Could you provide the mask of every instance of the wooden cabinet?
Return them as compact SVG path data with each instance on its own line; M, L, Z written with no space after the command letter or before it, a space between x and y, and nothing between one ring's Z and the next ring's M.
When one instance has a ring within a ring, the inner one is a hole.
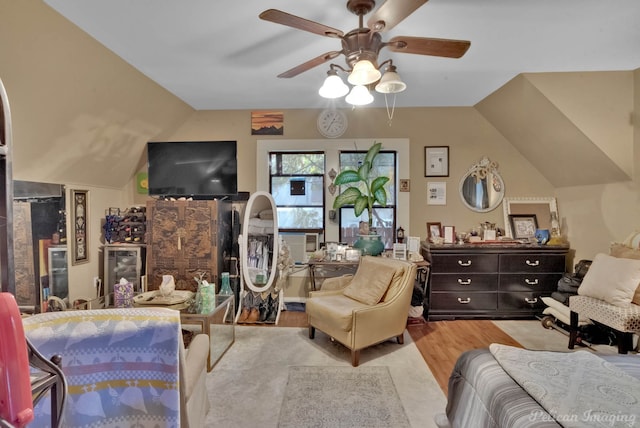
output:
M529 318L542 311L544 307L540 297L549 295L557 289L557 283L566 269L568 248L560 246L518 245L493 245L469 244L467 245L431 245L423 248L423 253L431 262L431 273L429 285L428 320L466 318Z
M160 200L147 202L147 290L159 289L163 275L173 275L177 289L197 291L197 282L193 279L203 273L206 280L210 283L215 283L218 292L220 274L224 271L229 271L229 260L231 248L231 202L216 200L194 201L167 201Z

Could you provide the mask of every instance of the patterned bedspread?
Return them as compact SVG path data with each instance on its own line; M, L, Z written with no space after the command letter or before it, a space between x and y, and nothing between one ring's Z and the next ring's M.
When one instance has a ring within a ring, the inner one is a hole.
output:
M154 308L128 308L44 313L23 319L25 334L38 351L48 358L55 354L62 355L62 368L68 383L67 403L62 427L177 427L180 423L179 376L178 367L180 331L180 319L178 311ZM41 400L36 409L36 419L32 426L43 427L50 426L50 399Z
M559 423L565 427L603 427L633 427L640 422L640 381L614 365L587 351L580 351L568 353L528 350L504 345L492 344L489 349L502 368L543 407Z

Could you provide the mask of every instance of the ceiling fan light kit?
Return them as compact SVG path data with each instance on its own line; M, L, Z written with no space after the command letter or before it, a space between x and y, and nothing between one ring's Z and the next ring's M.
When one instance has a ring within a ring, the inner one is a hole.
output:
M375 8L375 0L347 0L347 9L358 16L359 26L345 34L340 30L275 9L269 9L259 14L261 19L280 24L326 37L341 39L342 50L327 52L278 75L282 78L290 78L343 55L348 66L348 70L334 64L330 64L330 69L322 87L318 91L321 96L327 98L337 98L346 94L349 88L338 75L337 69L349 74L347 79L354 87L344 100L353 105L364 105L373 102L373 96L365 86L377 83L374 90L384 94L394 94L404 91L407 86L401 79L391 61L387 60L378 65L378 56L381 49L386 47L393 52L455 58L461 58L470 46L470 41L419 37L397 36L387 42L383 41L380 33L390 30L424 4L428 0L385 0L375 11L364 26L364 16ZM381 70L388 63L386 74L382 75Z
M356 63L348 77L348 82L353 85L367 85L373 83L377 81L381 78L381 74L379 70L375 68L371 61L367 60L361 60Z
M399 75L396 71L396 66L390 65L388 69L375 87L375 90L380 93L386 94L393 93L393 94L401 92L405 90L407 86L401 79Z
M333 99L338 98L344 96L349 92L349 88L337 74L337 70L331 69L327 74L329 75L325 80L322 86L319 90L319 95L324 98Z
M348 103L357 106L370 104L374 101L374 97L365 86L361 85L355 85L345 99Z

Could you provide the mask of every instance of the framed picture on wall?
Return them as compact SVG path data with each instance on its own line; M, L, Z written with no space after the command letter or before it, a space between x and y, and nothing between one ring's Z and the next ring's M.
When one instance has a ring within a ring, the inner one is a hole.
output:
M88 230L87 226L88 220L88 204L89 192L86 190L75 190L71 189L71 203L72 215L71 220L72 232L71 239L72 261L73 265L85 263L89 261L88 248Z
M425 146L425 177L449 177L449 146Z

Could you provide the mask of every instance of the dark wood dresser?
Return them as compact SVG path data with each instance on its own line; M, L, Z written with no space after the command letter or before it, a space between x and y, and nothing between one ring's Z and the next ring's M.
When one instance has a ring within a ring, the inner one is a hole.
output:
M422 251L425 258L431 262L428 299L428 320L484 318L531 318L545 307L540 297L549 295L556 290L558 281L566 270L569 247L526 244L492 244L436 245L423 243Z

